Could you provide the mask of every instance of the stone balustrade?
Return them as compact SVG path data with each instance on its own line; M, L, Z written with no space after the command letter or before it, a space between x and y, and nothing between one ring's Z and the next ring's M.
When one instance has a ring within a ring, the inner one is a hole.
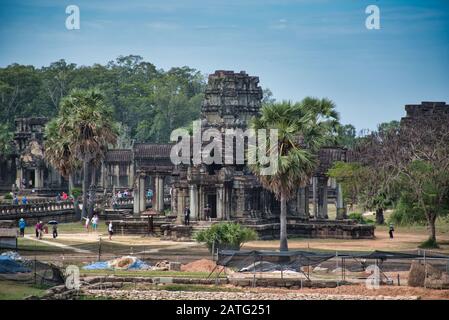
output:
M75 204L71 201L49 201L45 202L37 201L36 202L27 204L11 205L0 205L0 219L17 219L23 217L40 217L53 215L70 214L74 214L75 210Z

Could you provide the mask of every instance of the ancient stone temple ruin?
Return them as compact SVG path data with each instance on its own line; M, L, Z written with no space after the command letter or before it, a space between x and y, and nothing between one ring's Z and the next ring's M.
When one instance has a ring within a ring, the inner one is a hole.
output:
M96 186L101 194L109 194L114 190L131 189L134 197L130 201L129 214L124 210L116 222L118 233L148 233L148 212L155 214L152 228L165 237L176 240L190 239L195 230L219 221L236 221L254 228L262 239L279 238L279 224L280 204L273 194L263 188L245 164L240 164L234 159L227 159L221 164L184 164L174 165L170 158L170 153L174 144L133 143L130 148L108 150L100 169L96 171ZM335 161L350 161L351 155L345 148L325 147L318 152L319 165L309 185L298 189L295 198L288 202L288 233L292 236L350 238L373 238L374 226L360 225L347 218L340 185L328 178L326 173ZM222 133L227 129L247 129L250 119L260 114L262 92L258 77L250 76L243 71L236 73L232 71L217 71L209 76L201 111L201 131L212 128ZM67 181L61 177L44 161L43 138L43 129L47 119L43 118L16 119L15 145L16 152L11 163L16 167L16 187L22 190L44 190L56 191L67 188ZM190 208L192 225L183 226L183 212L186 207ZM336 205L337 219L329 219L328 204ZM153 193L152 201L148 201L147 192L150 188Z
M189 207L192 221L202 224L212 221L228 220L235 221L254 227L262 238L278 238L280 204L273 194L262 187L255 176L250 172L247 166L232 161L221 164L173 165L170 161L170 153L171 145L158 147L154 154L155 158L145 164L136 164L138 175L134 187L134 217L139 216L145 209L144 203L145 194L142 190L146 188L146 177L153 176L156 197L155 209L159 211L163 208L164 189L160 184L170 180L170 208L172 216L176 216L176 222L168 223L164 226L165 234L174 239L181 237L189 237L193 228L182 226L184 208ZM309 186L297 189L297 196L288 203L289 234L300 236L314 237L373 238L374 230L373 226L361 226L347 219L340 186L334 182L330 182L326 173L335 161L347 161L348 153L346 149L331 147L321 149L318 156L320 164ZM261 107L262 92L258 77L248 76L245 72L235 73L231 71L218 71L210 75L201 112L201 131L214 127L223 134L226 129L246 129L251 118L258 115ZM327 209L331 197L337 207L337 221L329 221ZM313 212L308 212L311 203Z
M20 118L15 120L15 128L14 139L16 155L15 163L16 171L15 188L19 190L28 189L41 191L61 190L68 185L67 183L52 166L47 163L44 158L44 149L43 145L44 129L48 119L44 117L34 117L32 118Z

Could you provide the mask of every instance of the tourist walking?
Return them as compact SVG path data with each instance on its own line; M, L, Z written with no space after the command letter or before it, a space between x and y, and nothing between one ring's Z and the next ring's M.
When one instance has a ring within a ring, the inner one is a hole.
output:
M42 239L43 238L44 226L43 222L41 221L39 221L38 226L38 239Z
M211 215L210 217L211 210L209 205L208 203L204 209L204 213L205 219L210 221L211 219Z
M39 238L39 229L40 225L38 221L35 226L35 232L36 238Z
M85 227L87 232L89 232L90 218L88 217L83 218L86 220L85 223Z
M26 224L25 220L22 217L19 221L19 226L20 236L23 237L24 237L24 235Z
M189 225L190 223L190 209L187 205L184 210L185 225Z
M53 238L55 239L58 235L57 226L57 224L53 224L52 229Z
M394 233L394 228L393 224L390 224L389 229L389 235L390 239L393 239L394 238L393 231Z
M112 221L110 221L108 226L109 240L112 240L113 230L113 226Z
M62 195L62 200L65 201L69 198L68 197L67 193L63 192Z
M92 228L95 233L97 230L98 223L98 219L99 219L97 214L94 214L93 218L92 216Z
M26 196L23 196L22 199L22 204L27 204L28 202L28 200Z

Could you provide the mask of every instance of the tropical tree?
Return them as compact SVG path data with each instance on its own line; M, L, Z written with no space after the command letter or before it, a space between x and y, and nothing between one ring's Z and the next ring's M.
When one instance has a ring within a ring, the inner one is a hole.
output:
M8 124L4 123L6 124L0 124L0 159L5 156L11 153L12 151L12 145L11 143L13 138L13 134L11 130L9 129Z
M70 195L74 186L73 181L73 175L75 171L81 168L81 163L72 153L70 147L69 134L60 130L62 128L68 128L62 124L65 119L58 117L47 123L45 130L45 139L44 143L45 155L46 160L65 178L69 180L69 193Z
M332 132L336 119L338 122L338 116L335 112L333 102L326 99L306 98L299 103L284 102L267 105L262 108L260 117L254 119L251 125L254 130L265 129L278 129L278 141L266 141L270 148L277 147L279 151L277 162L277 170L271 175L263 174L264 166L259 163L248 165L264 187L274 193L275 197L279 200L281 205L280 220L280 251L288 251L287 232L287 201L295 195L298 188L307 185L317 165L317 159L316 155L319 149L327 140L332 138Z
M88 212L89 205L88 200L88 190L90 190L89 199L93 200L95 191L89 174L100 164L107 150L109 144L116 144L118 131L115 122L113 121L111 109L105 105L105 96L99 91L95 89L89 90L72 90L70 94L62 99L58 117L47 126L47 136L49 139L46 144L49 159L58 169L63 174L68 174L76 165L78 161L82 163L83 181L83 207L82 216L84 217L93 212ZM90 208L93 208L91 200Z

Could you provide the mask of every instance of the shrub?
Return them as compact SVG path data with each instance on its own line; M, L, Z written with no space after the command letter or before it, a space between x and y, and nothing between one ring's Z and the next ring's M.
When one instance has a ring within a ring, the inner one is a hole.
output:
M12 200L13 198L13 196L9 193L7 194L5 194L4 197L5 200Z
M362 213L354 212L355 213L351 213L348 215L348 219L356 220L358 224L373 224L376 222L372 219L369 219L364 217Z
M210 251L214 246L214 248L225 249L239 249L243 243L257 239L257 235L255 231L249 228L243 226L237 223L229 222L225 222L221 223L213 224L210 228L203 230L199 231L194 237L197 242L205 242Z
M82 193L82 189L77 187L73 187L75 188L72 188L71 193L74 198L74 199L78 199L79 197L79 195L80 197Z
M439 248L439 247L436 241L430 238L429 238L421 244L420 243L419 248L426 249L434 249Z
M388 222L397 225L409 225L418 224L422 225L426 224L425 216L421 209L413 206L406 195L402 195L394 211L391 215Z

